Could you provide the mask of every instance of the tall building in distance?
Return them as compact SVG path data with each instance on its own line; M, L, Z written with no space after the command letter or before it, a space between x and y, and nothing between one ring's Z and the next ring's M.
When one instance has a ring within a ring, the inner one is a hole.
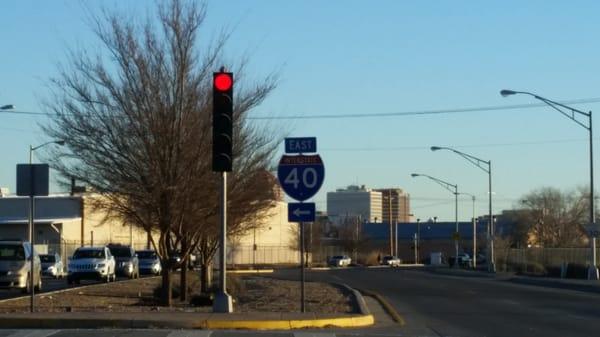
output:
M387 188L383 189L377 189L374 191L380 192L382 197L382 222L394 224L395 223L406 223L411 222L412 215L410 209L410 195L399 188Z
M351 185L344 189L338 189L334 192L327 192L327 214L332 222L338 224L346 217L351 217L359 216L363 222L382 222L383 217L382 210L382 196L381 192L374 191L363 186Z

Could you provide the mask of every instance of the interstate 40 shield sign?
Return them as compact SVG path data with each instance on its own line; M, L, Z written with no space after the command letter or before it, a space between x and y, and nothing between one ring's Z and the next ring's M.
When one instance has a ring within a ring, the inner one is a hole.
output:
M313 155L283 155L279 163L278 170L278 178L283 189L288 196L299 201L307 200L316 194L322 185L324 178L324 166L320 156L317 154Z

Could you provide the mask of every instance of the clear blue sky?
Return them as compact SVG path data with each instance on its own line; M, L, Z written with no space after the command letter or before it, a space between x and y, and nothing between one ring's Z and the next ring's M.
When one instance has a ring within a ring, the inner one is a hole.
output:
M233 35L227 48L228 56L251 55L250 74L259 77L279 68L282 81L274 94L252 115L265 116L383 113L535 103L532 98L524 96L503 98L497 93L504 88L532 91L555 100L564 100L600 97L600 44L598 40L600 3L593 1L496 1L492 2L464 1L210 1L204 35L209 37L223 27L233 28ZM589 183L587 131L549 108L534 108L421 116L348 119L303 119L271 123L287 128L293 136L316 136L326 168L325 184L315 199L318 209L325 209L325 193L350 184L364 184L370 187L401 187L412 195L413 214L422 219L436 216L443 220L454 220L453 195L429 180L409 178L412 172L424 173L458 184L459 190L477 195L477 214L486 213L487 175L455 154L428 151L430 145L450 146L494 162L495 211L512 208L522 195L535 188L548 185L566 189ZM78 1L24 1L1 2L0 105L12 103L21 111L43 111L39 98L48 97L47 80L56 73L56 64L65 60L66 47L98 45L86 23L84 5ZM28 145L46 141L37 126L44 118L0 113L0 185L15 191L15 163L28 161ZM93 12L103 5L142 14L155 7L152 1L85 2ZM460 219L471 217L471 201L465 197L459 204ZM579 109L600 111L600 103L576 105Z

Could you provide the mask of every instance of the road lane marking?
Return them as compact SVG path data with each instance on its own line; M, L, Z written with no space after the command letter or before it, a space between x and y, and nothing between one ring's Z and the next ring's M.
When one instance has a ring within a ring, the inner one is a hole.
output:
M46 337L51 336L55 334L61 330L20 330L6 337Z

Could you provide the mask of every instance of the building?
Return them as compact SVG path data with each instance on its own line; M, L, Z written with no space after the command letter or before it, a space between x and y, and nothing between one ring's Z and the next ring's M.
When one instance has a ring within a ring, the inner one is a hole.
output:
M296 243L299 235L299 228L298 223L288 222L288 218L287 214L288 210L287 203L282 201L277 201L275 205L269 212L263 224L257 228L249 231L240 236L229 238L227 263L237 265L274 264L298 264L300 258Z
M411 222L412 215L410 209L410 195L399 188L387 188L385 189L376 189L375 191L381 192L382 196L382 222L387 223L406 223Z
M351 185L344 189L338 189L334 192L327 192L327 213L330 219L333 223L337 224L343 221L344 217L352 217L359 216L363 221L372 222L382 222L382 197L381 193L367 188L363 185L361 186Z
M105 214L93 211L87 199L99 196L83 195L52 195L45 197L35 197L34 238L36 250L41 253L59 253L65 261L79 246L104 245L111 243L131 244L136 249L152 248L146 232L141 228L113 219L105 219ZM287 203L279 200L268 215L263 226L255 231L251 231L240 237L228 237L228 262L240 264L263 263L273 264L280 263L298 263L299 255L296 249L289 248L292 237L298 233L296 223L287 222ZM9 196L0 198L0 239L15 239L29 241L29 198ZM256 256L253 252L253 244L257 247Z

